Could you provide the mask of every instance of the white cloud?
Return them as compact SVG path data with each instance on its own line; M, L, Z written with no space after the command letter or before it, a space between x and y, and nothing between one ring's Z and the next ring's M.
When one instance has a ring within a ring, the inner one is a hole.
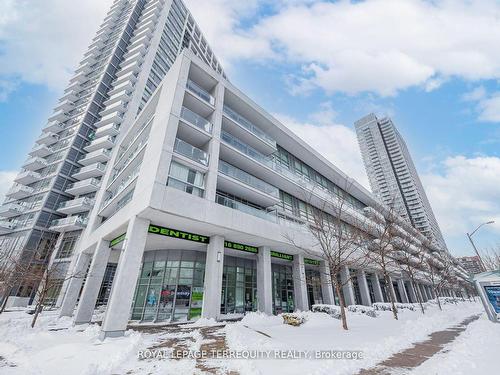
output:
M10 188L11 187L15 177L17 176L17 172L13 171L0 171L0 203L3 202L5 194Z
M2 50L0 57L0 75L5 80L14 81L19 79L25 82L45 85L54 90L61 90L64 86L75 69L85 50L103 19L108 8L112 5L112 0L88 0L79 2L64 0L0 0L0 42Z
M447 157L441 164L442 172L426 174L422 176L423 183L437 219L445 236L450 238L458 236L463 239L466 232L473 230L479 224L491 220L496 220L496 224L490 227L500 234L500 157L478 157L468 158L464 156Z
M482 121L496 123L500 122L500 91L489 93L486 90L483 86L479 86L469 92L464 94L462 98L465 101L476 102L476 107L475 109L478 114L478 119Z
M334 123L331 117L331 107L327 106L327 112L325 115L325 103L320 111L311 115L311 120L315 118L321 121L301 122L289 116L282 114L275 114L275 117L310 145L317 151L345 173L354 179L368 189L370 189L367 177L359 149L355 132L347 126Z

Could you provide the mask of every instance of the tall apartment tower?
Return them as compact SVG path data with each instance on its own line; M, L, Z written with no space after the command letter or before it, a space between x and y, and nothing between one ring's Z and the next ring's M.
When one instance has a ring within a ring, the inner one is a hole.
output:
M372 113L355 122L357 136L366 170L373 193L377 196L387 205L391 205L418 230L428 237L432 239L437 246L443 249L447 249L444 239L425 192L405 142L390 118L379 119Z
M214 71L224 76L221 66L191 15L181 0L115 0L94 39L54 111L36 142L0 209L0 253L44 266L50 261L64 263L68 266L74 249L87 223L115 144L141 111L183 49L189 49ZM20 285L10 292L11 305L24 305L34 298L36 285Z

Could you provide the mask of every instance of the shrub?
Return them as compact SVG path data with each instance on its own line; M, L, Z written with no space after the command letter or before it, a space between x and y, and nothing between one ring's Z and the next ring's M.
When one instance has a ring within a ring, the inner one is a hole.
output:
M312 306L312 311L315 312L321 312L326 313L332 317L336 319L341 319L341 316L340 307L335 305L321 304L316 304Z
M294 326L299 326L305 322L306 320L304 315L299 313L283 313L282 316L284 324L286 324Z
M360 313L374 318L378 316L378 315L374 308L372 307L361 305L349 305L348 307L348 311L358 313Z

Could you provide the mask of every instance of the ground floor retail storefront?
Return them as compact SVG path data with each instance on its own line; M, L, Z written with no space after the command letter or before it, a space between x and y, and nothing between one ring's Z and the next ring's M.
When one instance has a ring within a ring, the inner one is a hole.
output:
M103 331L113 335L124 330L129 319L139 322L157 323L183 322L197 319L201 317L219 319L241 316L251 311L260 311L270 314L309 310L316 304L334 304L337 298L334 294L327 265L319 259L308 258L299 253L293 254L268 247L241 243L236 235L226 238L220 235L203 235L185 231L141 223L138 227L136 237L123 234L111 241L100 240L93 253L84 253L78 258L76 268L89 269L93 276L86 279L83 289L81 280L72 280L65 297L72 296L75 305L78 299L78 292L82 290L75 315L75 323L80 324L90 321L95 305L106 305L106 313L103 324ZM341 292L348 304L366 304L387 300L388 291L380 281L377 274L347 268L337 279L342 282ZM390 284L398 300L402 300L408 292L405 284L399 279ZM60 310L72 313L74 305L64 304ZM113 259L116 263L106 265L105 261L111 262L110 254L119 255ZM244 240L249 242L253 239L247 236Z

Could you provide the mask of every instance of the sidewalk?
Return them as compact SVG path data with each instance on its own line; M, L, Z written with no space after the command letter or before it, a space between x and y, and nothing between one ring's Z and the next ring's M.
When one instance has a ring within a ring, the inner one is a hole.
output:
M460 323L445 330L435 332L431 334L429 339L415 344L410 348L395 354L386 360L371 368L361 370L357 375L378 375L403 374L408 373L413 369L419 366L444 348L448 344L454 341L461 333L465 331L468 325L479 318L480 315L472 315Z

